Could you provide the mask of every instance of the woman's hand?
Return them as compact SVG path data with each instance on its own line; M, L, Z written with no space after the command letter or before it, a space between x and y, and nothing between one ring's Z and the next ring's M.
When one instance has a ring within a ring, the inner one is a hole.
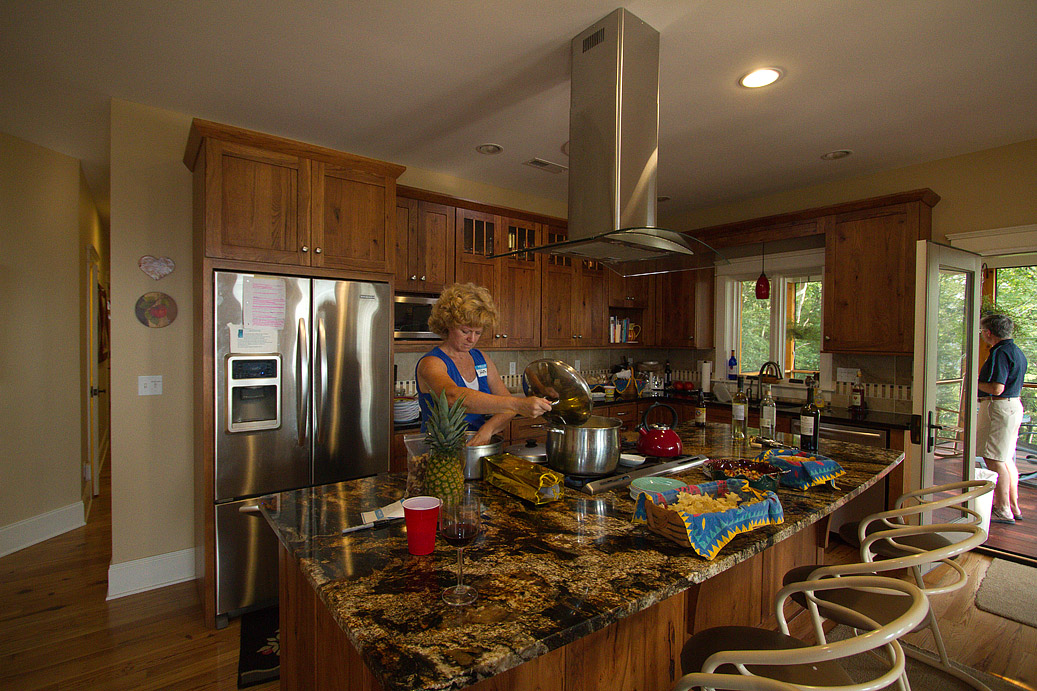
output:
M481 446L490 444L494 431L489 424L485 424L467 441L467 446Z
M552 406L551 402L545 398L530 396L522 399L518 399L519 414L532 418L537 417L551 410Z

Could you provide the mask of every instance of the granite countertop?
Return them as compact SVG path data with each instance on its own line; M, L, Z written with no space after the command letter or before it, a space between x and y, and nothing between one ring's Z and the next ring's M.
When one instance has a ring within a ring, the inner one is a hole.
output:
M821 452L839 461L847 473L836 480L837 488L825 485L803 492L782 489L778 493L786 514L784 524L762 527L736 537L710 562L629 520L635 506L626 488L591 497L566 488L563 499L537 508L482 482L477 483L484 507L484 532L465 553L465 582L477 588L480 598L471 606L454 608L441 601L440 591L455 582L456 551L439 540L432 556L409 556L403 521L380 529L341 534L342 528L360 523L360 513L402 498L407 480L403 475L385 475L272 495L263 501L264 512L283 545L299 560L302 571L386 691L461 688L511 668L651 606L737 564L827 515L879 480L904 458L900 452L822 440ZM679 426L685 452L718 458L751 456L758 452L730 439L730 426L712 423L703 428ZM690 483L706 481L699 470L676 476Z

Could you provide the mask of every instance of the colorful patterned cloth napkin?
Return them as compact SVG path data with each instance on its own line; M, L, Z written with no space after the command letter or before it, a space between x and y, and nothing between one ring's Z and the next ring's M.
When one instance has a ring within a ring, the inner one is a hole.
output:
M792 449L769 449L756 456L756 460L769 462L785 471L780 478L781 485L803 490L829 481L844 474L845 470L835 461L823 455Z
M687 486L660 493L640 493L631 522L648 524L649 529L679 544L692 547L696 553L706 559L713 559L721 549L737 535L764 525L782 523L784 519L782 505L774 492L764 492L751 488L744 479L729 479ZM730 491L742 496L742 503L725 511L697 514L663 507L676 503L681 493L696 494L706 494L716 497L726 496ZM652 495L663 498L664 502L658 506Z

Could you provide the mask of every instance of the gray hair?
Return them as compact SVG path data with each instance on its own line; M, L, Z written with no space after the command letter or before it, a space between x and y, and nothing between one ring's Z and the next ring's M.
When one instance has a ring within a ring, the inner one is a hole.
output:
M987 329L995 337L1001 339L1010 339L1014 331L1014 324L1009 316L1002 314L991 314L984 316L981 320L981 327Z

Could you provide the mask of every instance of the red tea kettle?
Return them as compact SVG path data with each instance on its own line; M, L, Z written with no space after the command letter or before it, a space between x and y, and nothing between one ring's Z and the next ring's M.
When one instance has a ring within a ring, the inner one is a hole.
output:
M655 403L646 410L642 418L641 424L638 429L639 437L637 444L638 451L644 455L660 457L673 457L681 455L683 448L680 438L672 428L678 423L678 417L675 409L670 405L659 403ZM672 416L671 426L659 424L648 425L647 421L650 413L655 407L662 407L668 409Z

